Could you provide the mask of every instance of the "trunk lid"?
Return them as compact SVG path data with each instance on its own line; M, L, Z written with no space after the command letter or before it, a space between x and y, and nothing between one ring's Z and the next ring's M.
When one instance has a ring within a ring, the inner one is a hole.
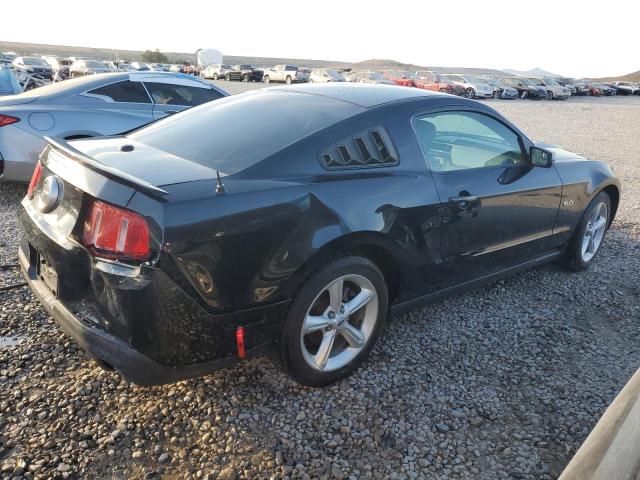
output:
M151 186L158 187L165 185L217 178L215 169L213 169L135 141L126 137L107 137L96 139L86 139L71 141L67 144L73 149L96 162L98 168L114 169L118 173L141 181Z

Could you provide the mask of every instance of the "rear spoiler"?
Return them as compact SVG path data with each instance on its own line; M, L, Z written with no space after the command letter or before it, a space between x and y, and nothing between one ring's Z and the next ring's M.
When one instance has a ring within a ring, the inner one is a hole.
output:
M155 186L150 183L114 168L99 162L73 147L66 141L45 136L44 139L53 148L64 154L68 157L82 164L86 167L106 177L119 183L133 188L156 198L168 195L168 192Z

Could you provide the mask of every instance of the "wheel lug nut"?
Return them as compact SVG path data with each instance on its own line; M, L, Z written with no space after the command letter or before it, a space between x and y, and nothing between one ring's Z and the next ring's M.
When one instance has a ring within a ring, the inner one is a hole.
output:
M334 312L329 312L328 316L330 319L334 319L336 315L335 314Z

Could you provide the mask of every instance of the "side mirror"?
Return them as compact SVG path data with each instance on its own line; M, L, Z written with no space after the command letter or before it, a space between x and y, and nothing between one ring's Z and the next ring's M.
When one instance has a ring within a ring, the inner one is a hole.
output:
M553 157L552 153L546 150L534 146L530 148L530 161L532 165L536 167L549 168L552 166L553 161Z

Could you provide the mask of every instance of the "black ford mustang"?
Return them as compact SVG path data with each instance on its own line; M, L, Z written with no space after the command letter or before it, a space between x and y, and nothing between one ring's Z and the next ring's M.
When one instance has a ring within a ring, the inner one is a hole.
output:
M156 384L204 374L244 358L269 353L289 375L304 384L322 386L346 376L364 360L380 334L385 318L434 299L557 259L572 269L584 269L592 262L618 207L620 186L607 164L590 160L549 145L536 144L501 115L481 103L448 95L392 86L329 84L272 88L225 98L171 117L124 136L61 142L52 139L40 158L19 215L26 234L19 253L24 274L31 287L61 326L94 357L139 384Z

